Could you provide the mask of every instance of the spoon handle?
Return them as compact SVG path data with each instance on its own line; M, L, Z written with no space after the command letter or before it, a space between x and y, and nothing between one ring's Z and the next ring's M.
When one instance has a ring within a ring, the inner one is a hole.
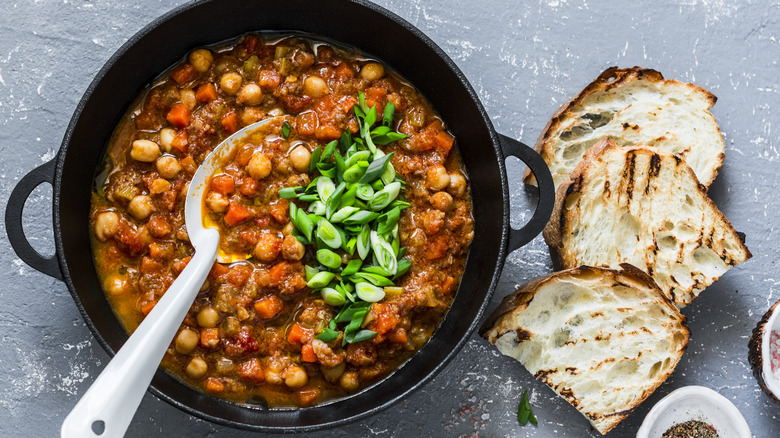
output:
M212 238L202 239L194 256L156 305L101 373L64 421L61 430L61 438L110 437L123 437L170 343L209 272L215 258L219 235L214 231Z

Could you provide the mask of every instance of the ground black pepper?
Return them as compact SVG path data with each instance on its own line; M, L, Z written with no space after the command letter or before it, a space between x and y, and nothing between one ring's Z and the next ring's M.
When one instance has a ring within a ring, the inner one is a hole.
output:
M690 420L686 422L677 424L668 429L662 436L662 438L718 438L719 436L714 427L704 422L696 420Z

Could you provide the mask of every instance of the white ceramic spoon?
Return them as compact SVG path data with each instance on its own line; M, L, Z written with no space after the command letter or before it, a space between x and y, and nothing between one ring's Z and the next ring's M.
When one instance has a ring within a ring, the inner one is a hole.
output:
M203 197L209 177L220 167L223 160L254 131L279 118L270 118L247 126L220 143L206 159L193 176L187 194L185 208L185 222L190 241L195 249L195 254L186 267L90 387L63 422L61 433L61 438L80 438L95 437L106 438L123 437L165 353L212 266L217 253L219 234L216 229L204 228L202 219Z

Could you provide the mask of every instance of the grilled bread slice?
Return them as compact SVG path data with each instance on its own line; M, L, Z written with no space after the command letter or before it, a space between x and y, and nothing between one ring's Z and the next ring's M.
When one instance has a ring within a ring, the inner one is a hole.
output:
M540 135L535 147L550 167L556 186L564 182L587 150L603 138L613 138L620 146L641 144L659 147L680 156L690 165L700 182L706 187L710 186L723 162L725 145L716 120L709 110L716 103L716 97L703 88L692 84L666 79L657 71L638 67L623 69L611 67L556 112ZM531 172L526 172L525 182L536 185Z
M688 343L690 331L684 326L685 319L648 275L628 264L619 269L583 267L558 272L529 282L507 297L482 327L481 334L504 354L519 360L532 374L544 382L581 412L601 434L606 434L626 417L672 373Z
M649 274L669 298L680 307L687 305L704 289L714 282L730 268L752 257L742 238L710 199L688 165L677 156L661 149L643 146L620 147L609 138L592 147L567 181L558 188L552 218L543 232L556 268L563 269L583 265L616 267L622 263L630 263Z

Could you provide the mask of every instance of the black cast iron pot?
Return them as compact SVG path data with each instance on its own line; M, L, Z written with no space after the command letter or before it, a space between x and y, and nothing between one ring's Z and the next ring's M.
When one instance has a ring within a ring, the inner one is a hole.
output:
M307 32L351 45L378 56L405 76L427 97L455 134L471 183L475 234L460 289L444 321L428 343L397 371L358 394L318 406L293 410L266 409L227 402L198 392L158 369L150 389L156 396L189 413L214 422L247 429L270 431L301 431L339 425L376 413L426 383L452 359L474 331L499 279L506 255L532 240L543 228L553 209L554 187L547 165L532 149L513 139L497 134L466 78L447 55L418 29L389 11L362 0L277 0L271 1L207 0L185 5L157 19L122 46L98 73L77 107L56 158L30 172L15 186L8 203L5 220L9 240L20 258L39 271L64 281L98 342L112 355L128 337L107 303L95 270L89 240L89 210L94 171L100 164L109 136L130 103L154 78L194 48L262 30ZM53 226L57 254L47 259L34 250L24 236L21 221L22 206L33 189L43 182L53 185ZM504 155L517 156L529 166L539 183L539 201L532 219L520 230L511 230L509 197Z

